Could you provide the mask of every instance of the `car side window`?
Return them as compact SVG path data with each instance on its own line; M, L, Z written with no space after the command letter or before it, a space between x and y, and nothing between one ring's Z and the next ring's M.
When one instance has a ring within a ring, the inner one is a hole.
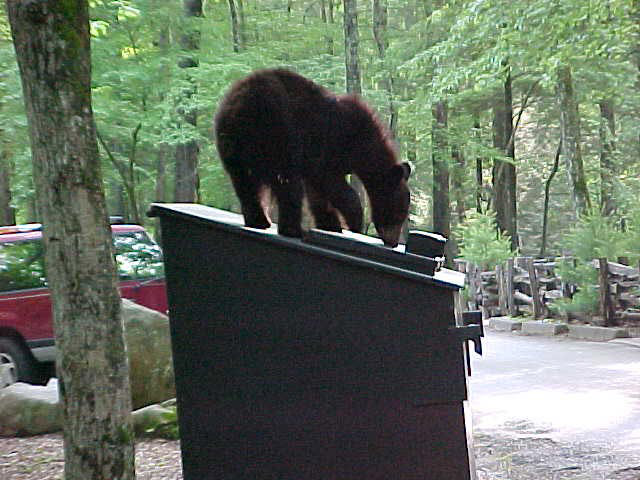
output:
M47 285L46 277L43 258L43 246L40 240L26 241L0 243L0 292L46 287Z
M151 240L145 232L128 232L126 233L119 233L114 235L114 243L118 268L118 272L121 280L134 279L138 280L155 278L164 276L164 265L160 247Z

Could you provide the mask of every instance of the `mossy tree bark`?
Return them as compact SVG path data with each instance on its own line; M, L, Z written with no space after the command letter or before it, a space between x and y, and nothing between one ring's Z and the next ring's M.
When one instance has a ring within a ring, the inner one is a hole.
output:
M232 35L233 49L236 53L240 52L243 47L241 39L241 34L238 10L235 3L235 0L228 0L230 15L231 27Z
M503 86L503 96L497 101L503 104L495 109L496 120L500 125L494 125L494 145L502 151L507 161L495 159L493 170L493 188L494 196L493 203L496 214L496 222L500 231L510 236L512 250L516 250L518 245L517 230L517 181L515 159L515 144L513 120L513 100L511 70L506 62L506 76Z
M362 91L361 82L361 75L359 63L359 38L357 8L357 0L344 0L344 8L343 23L344 35L346 88L348 93L360 95ZM366 212L366 194L364 186L358 177L351 176L351 184L355 191L357 192L363 206L363 212Z
M192 202L197 201L199 180L198 175L198 166L199 146L195 138L176 145L175 160L175 185L174 198L176 202ZM186 18L185 29L180 38L180 43L182 54L178 64L179 68L188 69L198 68L199 63L197 53L200 47L200 28L194 20L203 16L202 0L183 0L183 10ZM183 122L192 126L197 127L197 109L193 104L193 98L197 92L196 80L190 79L190 86L183 91L183 103L178 108Z
M65 479L73 480L135 479L133 431L131 420L131 397L115 264L105 202L91 101L90 37L87 0L7 0L7 9L20 71L31 140L34 179L39 208L44 225L44 240L48 277L52 296L56 337L58 378L64 417Z
M358 51L359 45L358 19L357 14L357 0L344 0L344 30L345 52L346 84L347 92L359 95L361 94L361 74L359 64L359 55Z
M386 0L373 0L372 8L373 18L373 33L376 43L378 51L378 56L381 61L385 62L387 49L389 44L387 36L388 24L388 9ZM389 122L388 120L389 129L394 137L396 136L398 114L394 99L394 78L390 69L387 69L389 73L383 78L382 83L387 95Z
M567 65L562 65L557 70L557 92L561 118L562 146L564 159L569 178L569 182L571 189L574 209L578 218L590 211L591 205L584 170L581 148L581 132L578 105L574 91L571 67Z
M10 161L8 152L3 147L0 142L0 225L11 225L16 223L15 210L11 204L12 198L11 185L11 181L13 169L12 165Z
M335 24L334 11L334 7L333 0L321 0L321 16L323 23L328 24ZM335 55L334 46L334 42L333 38L328 31L324 36L326 44L326 53L329 55Z
M636 85L636 90L640 91L640 0L633 0L631 14L634 21L634 40L632 54L632 59L635 64L637 70ZM640 133L638 136L638 151L640 154Z
M450 237L451 229L450 178L450 166L451 162L448 135L448 106L446 101L438 101L432 107L432 152L433 186L432 196L433 200L433 231L439 233L448 238ZM450 252L454 242L447 242L445 254L448 260L452 260Z
M617 170L613 156L615 151L615 137L616 133L615 124L615 114L613 102L608 98L599 102L600 118L599 134L600 138L600 207L603 216L608 216L613 215L617 208L615 196L615 184L617 176Z
M483 191L484 187L483 182L483 157L477 156L475 160L475 188L476 210L479 214L483 212ZM474 113L474 125L473 129L474 135L478 140L481 140L481 127L478 113Z

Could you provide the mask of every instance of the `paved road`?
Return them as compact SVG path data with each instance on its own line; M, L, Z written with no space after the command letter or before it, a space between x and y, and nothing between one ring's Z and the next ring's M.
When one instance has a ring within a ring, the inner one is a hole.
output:
M640 341L633 345L618 342L596 343L553 337L532 337L488 331L483 343L486 354L482 357L474 356L472 363L473 374L470 380L470 394L479 479L523 479L556 480L640 479Z

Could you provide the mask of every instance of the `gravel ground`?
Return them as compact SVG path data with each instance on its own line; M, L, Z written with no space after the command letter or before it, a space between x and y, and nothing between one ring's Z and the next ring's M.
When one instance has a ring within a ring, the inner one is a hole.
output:
M640 480L640 459L635 452L620 451L618 447L603 442L597 444L574 441L557 441L549 437L548 432L530 432L517 435L489 434L475 432L474 442L478 480Z
M578 443L560 443L541 435L526 435L509 437L483 434L476 434L474 438L478 476L478 480L640 480L640 459L608 453L607 445L589 445ZM63 466L62 440L60 435L44 435L28 438L0 438L0 480L62 480ZM179 441L149 440L136 443L136 467L138 480L182 480Z
M63 448L61 435L53 434L24 438L0 438L0 480L63 480ZM138 480L182 480L180 450L179 441L154 440L139 441L136 445L136 476Z

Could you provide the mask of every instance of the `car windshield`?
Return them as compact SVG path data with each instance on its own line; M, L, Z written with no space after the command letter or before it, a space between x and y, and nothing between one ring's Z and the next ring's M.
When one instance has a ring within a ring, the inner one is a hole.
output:
M120 279L146 279L160 277L164 276L164 264L160 247L151 240L145 232L141 231L120 233L114 235L114 242Z
M47 283L42 241L38 239L0 243L0 292L46 287ZM160 247L152 241L144 231L137 231L113 234L119 276L121 280L150 279L164 276L164 266Z
M29 241L10 242L0 244L0 292L43 287L46 286L46 278L43 259L43 250L41 240L33 240Z

